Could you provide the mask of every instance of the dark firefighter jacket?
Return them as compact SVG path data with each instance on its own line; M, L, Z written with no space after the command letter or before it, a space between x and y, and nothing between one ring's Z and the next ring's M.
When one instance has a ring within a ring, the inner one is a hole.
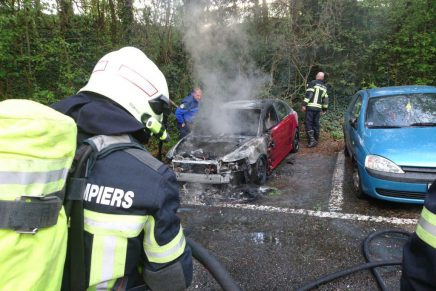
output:
M192 258L190 249L186 244L179 218L176 214L180 202L177 182L174 173L166 166L143 150L140 159L124 151L115 151L97 160L88 174L86 189L83 195L84 205L85 233L84 231L87 278L89 289L110 288L121 285L130 288L143 284L144 277L147 285L153 289L178 289L188 286L192 279ZM106 99L81 93L54 104L53 108L72 117L76 122L83 138L90 136L97 136L92 138L94 146L101 150L113 143L128 143L136 140L127 134L132 133L141 138L143 126L125 111ZM138 272L142 269L142 275Z
M429 193L425 201L423 209L415 233L413 233L411 238L404 247L403 252L402 277L401 280L401 290L405 291L412 290L421 290L425 291L436 290L436 182L435 180L429 190Z
M320 110L326 111L328 107L328 97L327 88L323 81L319 80L314 80L310 82L306 91L305 99L303 101L303 106L307 106L310 110L322 111Z

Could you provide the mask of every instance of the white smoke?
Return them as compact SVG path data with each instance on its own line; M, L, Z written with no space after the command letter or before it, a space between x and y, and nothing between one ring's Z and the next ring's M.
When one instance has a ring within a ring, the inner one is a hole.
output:
M257 68L249 56L249 45L250 41L246 30L246 26L237 15L229 15L227 10L223 8L211 8L206 6L205 1L192 1L193 3L185 6L182 30L185 46L192 60L194 77L199 83L203 90L203 96L200 107L199 120L196 125L212 131L220 126L238 126L233 122L228 120L224 122L222 114L216 110L223 103L230 100L255 99L259 96L267 80L266 74ZM227 130L217 129L221 132Z

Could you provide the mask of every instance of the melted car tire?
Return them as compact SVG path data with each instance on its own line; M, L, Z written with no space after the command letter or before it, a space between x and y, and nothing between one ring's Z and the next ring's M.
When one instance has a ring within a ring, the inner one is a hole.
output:
M296 130L294 134L294 137L292 147L291 153L297 153L299 149L299 130L297 127Z
M257 160L252 166L251 180L253 184L261 185L265 184L267 177L267 165L266 160L264 156L260 156Z

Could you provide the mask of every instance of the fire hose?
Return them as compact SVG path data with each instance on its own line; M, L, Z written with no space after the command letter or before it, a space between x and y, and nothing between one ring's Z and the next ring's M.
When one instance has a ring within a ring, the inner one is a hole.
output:
M410 238L411 233L405 231L397 230L383 230L381 231L376 231L372 233L366 237L363 243L363 252L367 263L351 267L347 269L330 274L322 277L312 282L307 283L303 286L297 289L297 291L305 291L310 290L332 281L341 277L343 277L362 270L371 269L372 272L381 290L385 291L388 290L385 284L380 275L376 269L377 267L398 265L402 265L402 260L394 260L372 261L369 255L369 245L372 240L379 236L389 233L394 233L403 235Z
M240 291L240 288L233 279L227 271L215 257L210 254L207 250L198 243L191 239L187 237L187 242L191 249L193 257L204 266L222 288L225 291Z

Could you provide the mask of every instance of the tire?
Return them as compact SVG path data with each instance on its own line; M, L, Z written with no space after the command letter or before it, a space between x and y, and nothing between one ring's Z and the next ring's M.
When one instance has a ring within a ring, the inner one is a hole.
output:
M361 178L359 173L358 168L356 163L354 163L353 170L352 179L353 177L353 188L357 198L360 199L365 199L366 197L362 189Z
M299 128L296 128L296 130L294 134L294 137L292 147L291 153L297 153L299 150L299 138L300 140Z
M346 157L350 157L350 154L347 147L346 143L345 142L344 149L344 156Z
M264 156L260 156L257 160L252 166L251 178L251 182L258 185L262 185L265 184L267 177L267 164L266 160Z
M345 157L349 157L351 156L349 151L348 150L346 137L344 128L343 130L344 142L344 155Z

